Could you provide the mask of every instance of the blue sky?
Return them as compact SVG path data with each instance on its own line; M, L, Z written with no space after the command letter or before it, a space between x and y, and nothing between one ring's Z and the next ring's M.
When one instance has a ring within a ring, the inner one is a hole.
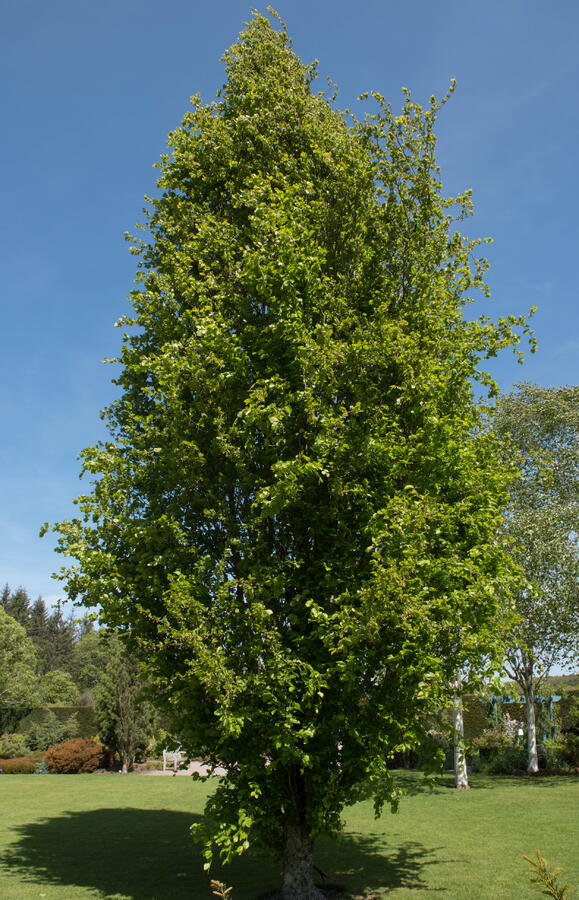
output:
M135 262L122 238L142 217L143 195L155 188L153 164L163 151L167 133L179 123L191 94L198 91L209 102L223 81L222 52L235 40L250 11L247 3L225 0L216 5L188 0L102 0L98 4L75 0L2 0L0 66L3 89L2 198L0 273L3 324L0 357L0 582L25 586L34 597L54 598L60 591L50 574L60 565L52 537L38 538L40 525L72 515L72 500L80 491L78 452L104 435L98 411L113 398L112 369L100 361L117 353L121 335L113 323L130 308L125 298L132 286ZM495 237L490 256L491 314L522 313L535 303L539 351L521 368L507 358L494 367L504 390L521 378L547 385L578 383L577 240L579 117L578 4L567 0L548 6L535 0L453 0L361 1L355 4L341 0L279 1L297 53L307 62L317 57L321 74L338 82L340 106L354 108L357 94L375 88L399 106L403 84L421 101L445 93L451 77L457 77L458 90L439 120L439 155L446 192L473 188L476 216L467 225L468 234Z

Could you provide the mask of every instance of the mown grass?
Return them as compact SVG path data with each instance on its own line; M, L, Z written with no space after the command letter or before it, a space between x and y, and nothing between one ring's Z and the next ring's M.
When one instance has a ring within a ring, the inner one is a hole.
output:
M563 867L563 881L576 886L579 880L578 828L579 778L554 777L535 779L473 777L470 792L456 792L446 778L431 792L423 787L418 773L399 773L408 791L397 816L387 813L376 822L369 802L347 809L345 834L336 842L322 841L315 860L334 882L344 886L347 897L399 898L430 891L459 900L520 900L542 896L538 888L530 884L523 853L533 857L538 847L551 864ZM1 776L0 781L0 896L6 900L112 898L123 900L207 900L212 896L199 850L189 838L189 826L200 819L207 791L213 788L185 778L124 777L117 775L39 776ZM211 874L233 886L232 900L252 900L276 888L279 872L271 861L247 854L228 867Z

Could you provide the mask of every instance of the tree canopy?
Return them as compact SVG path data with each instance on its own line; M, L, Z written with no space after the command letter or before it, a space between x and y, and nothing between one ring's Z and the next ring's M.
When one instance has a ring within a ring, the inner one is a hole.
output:
M524 382L513 392L500 399L493 421L495 432L503 440L505 457L511 461L515 469L505 519L505 529L512 542L511 551L523 574L520 586L510 594L507 607L516 617L507 639L507 674L519 684L526 698L530 772L538 771L534 714L535 694L555 663L566 665L578 660L579 650L579 386L547 388Z
M0 607L0 734L11 729L21 716L26 708L32 708L40 703L40 695L37 684L36 673L36 657L32 641L27 637L24 627Z
M472 382L495 388L480 361L517 342L525 320L468 320L464 306L485 287L486 262L474 256L478 242L460 235L455 223L470 213L470 194L443 199L435 157L434 125L440 105L433 97L425 110L407 94L399 116L377 93L363 122L337 110L329 97L313 90L316 69L297 58L285 31L257 13L225 58L227 80L216 101L205 105L197 95L160 162L159 194L150 200L145 239L132 241L140 265L122 350L119 398L105 412L111 439L83 451L83 471L93 478L91 491L79 499L80 516L60 525L60 551L79 560L63 571L69 596L102 608L102 618L141 648L158 692L186 749L229 770L209 803L200 835L227 858L254 843L284 851L284 898L317 897L311 874L314 837L338 829L342 806L372 792L378 807L397 798L386 769L389 755L417 744L423 714L446 700L455 670L480 665L493 651L492 629L509 577L509 560L496 537L506 482L493 437L486 432Z

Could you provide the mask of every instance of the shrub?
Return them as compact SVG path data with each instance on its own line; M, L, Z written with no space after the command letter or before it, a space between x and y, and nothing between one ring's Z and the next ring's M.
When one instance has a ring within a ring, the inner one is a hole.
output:
M0 744L0 755L5 759L11 759L23 757L32 749L28 744L25 736L19 733L3 734Z
M519 728L521 727L522 723L515 719L510 717L507 712L502 722L494 725L483 730L481 734L474 739L473 743L475 747L482 751L482 755L488 758L492 758L504 749L514 747L516 743Z
M526 747L520 746L503 748L484 767L484 771L489 774L502 775L514 775L522 772L526 772L528 764L528 752ZM550 762L546 749L542 746L538 748L538 760L540 769L545 770L549 768Z
M505 747L497 752L496 756L485 766L485 771L490 774L501 775L512 775L526 771L528 762L528 755L525 747Z
M34 759L24 755L23 757L7 759L0 759L0 771L4 774L34 774L36 767L36 763Z
M558 753L559 758L562 764L574 768L579 767L579 734L568 733L563 735L560 747Z
M43 751L56 744L71 740L78 737L79 728L78 717L74 713L62 722L51 709L42 720L33 722L30 726L26 736L30 749Z
M93 772L104 764L104 752L101 744L93 740L80 738L51 746L45 756L45 760L51 773L72 773Z

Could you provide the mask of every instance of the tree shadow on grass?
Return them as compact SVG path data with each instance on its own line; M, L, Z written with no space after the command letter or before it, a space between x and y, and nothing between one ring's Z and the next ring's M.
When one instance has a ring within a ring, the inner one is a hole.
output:
M125 897L143 900L154 898L200 898L210 894L200 851L190 838L189 827L201 817L185 812L131 808L105 808L89 811L71 812L16 827L17 839L0 858L0 871L4 874L13 873L23 882L67 886L71 897L75 897L74 888L96 889L107 897Z
M66 896L78 896L78 890L98 891L102 897L138 900L210 900L212 894L209 882L212 876L233 886L235 900L253 900L279 887L279 870L273 861L246 853L224 869L218 867L210 875L204 871L200 848L192 842L189 830L192 823L200 821L200 816L185 812L131 808L112 808L69 813L16 827L17 838L0 858L0 874L33 885L59 885L66 889ZM346 833L337 841L321 840L316 856L317 865L328 873L330 881L343 886L349 896L370 898L378 891L387 891L396 887L429 890L422 876L424 867L441 861L431 857L437 851L412 842L389 847L383 834Z
M347 832L335 841L321 841L316 857L320 867L326 871L331 881L341 885L349 896L370 900L397 888L428 892L438 891L445 892L443 888L430 888L426 876L427 868L445 861L439 855L441 847L428 848L416 841L396 842L396 835L373 834L354 832Z

